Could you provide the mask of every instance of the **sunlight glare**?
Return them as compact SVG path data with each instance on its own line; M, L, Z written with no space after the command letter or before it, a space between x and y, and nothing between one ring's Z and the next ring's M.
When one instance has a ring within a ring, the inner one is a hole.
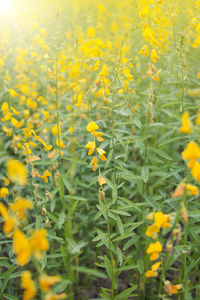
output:
M12 0L0 0L0 15L5 16L11 14L13 10L13 4Z

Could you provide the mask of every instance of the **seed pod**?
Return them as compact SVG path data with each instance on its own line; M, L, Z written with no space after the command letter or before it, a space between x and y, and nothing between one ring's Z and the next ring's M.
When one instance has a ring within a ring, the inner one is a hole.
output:
M50 222L48 216L45 221L46 227L49 228L50 226Z
M52 198L49 192L46 193L46 198L47 196L49 200L50 200L51 202Z
M101 191L100 189L99 194L99 201L103 200L101 199L105 197L105 195L104 191Z
M46 214L46 208L43 207L42 210L42 215L45 216Z
M166 244L166 251L170 253L171 253L173 249L173 245L169 240Z

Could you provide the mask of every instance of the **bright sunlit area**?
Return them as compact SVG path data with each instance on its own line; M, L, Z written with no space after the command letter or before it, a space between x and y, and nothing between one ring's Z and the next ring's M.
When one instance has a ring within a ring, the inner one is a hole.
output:
M14 12L14 5L13 0L0 0L0 16L8 17L10 15Z

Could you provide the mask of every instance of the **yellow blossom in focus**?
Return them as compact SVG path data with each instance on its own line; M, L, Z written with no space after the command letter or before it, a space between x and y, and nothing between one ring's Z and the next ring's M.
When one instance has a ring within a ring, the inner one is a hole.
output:
M92 153L93 153L96 146L95 142L93 142L89 141L85 147L86 149L90 149L88 151L88 155L92 155Z
M60 281L61 280L60 276L48 276L44 274L39 277L39 283L42 290L47 293L48 292L50 291L51 286Z
M188 167L191 168L192 168L196 160L200 158L200 148L196 143L192 141L187 144L186 148L182 153L182 158L185 160L189 160Z
M156 277L158 275L157 270L160 266L162 263L163 262L159 262L155 263L155 264L151 266L151 270L148 270L145 275L147 276L145 277Z
M34 298L36 294L36 288L34 283L31 277L31 272L27 270L23 272L21 276L21 286L23 290L24 288L24 294L22 299L25 300L30 300Z
M104 140L103 136L102 138L103 134L104 133L100 132L94 131L90 133L95 136L96 136L98 141L104 141Z
M155 243L151 243L148 248L146 252L146 253L151 255L150 258L151 261L156 260L159 256L159 252L163 251L162 250L162 244L158 241Z
M156 234L158 233L160 229L156 224L153 224L148 226L146 231L145 234L147 236L155 239L155 237L156 239L158 235Z
M101 160L106 161L106 158L104 154L106 153L103 149L99 148L96 148L97 151Z
M23 163L17 160L13 159L9 159L6 164L7 172L7 174L11 181L17 184L22 185L26 185L27 183L27 171Z
M182 117L182 125L180 129L180 132L187 134L192 132L192 123L189 118L189 114L188 112L184 112L183 116Z
M99 127L95 122L91 121L87 126L87 131L90 132L96 131Z

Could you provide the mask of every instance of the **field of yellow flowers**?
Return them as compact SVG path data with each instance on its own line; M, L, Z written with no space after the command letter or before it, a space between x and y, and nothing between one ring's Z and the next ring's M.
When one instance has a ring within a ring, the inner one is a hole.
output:
M200 182L200 0L25 0L0 0L0 192L0 299L17 300L54 300L58 299L79 300L108 299L117 300L143 300L172 299L185 300L200 299L200 206L198 186Z

